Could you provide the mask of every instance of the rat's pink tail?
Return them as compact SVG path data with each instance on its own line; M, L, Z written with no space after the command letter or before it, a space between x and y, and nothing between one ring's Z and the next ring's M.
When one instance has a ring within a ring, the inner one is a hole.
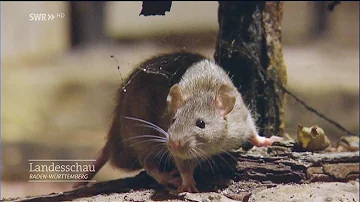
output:
M100 155L96 160L94 164L93 164L95 168L95 172L90 172L90 171L86 173L88 176L87 180L91 180L96 174L105 164L108 160L109 157L106 145L104 148L99 151L97 155L101 154ZM85 185L89 183L87 182L77 182L71 187L73 188L77 188Z

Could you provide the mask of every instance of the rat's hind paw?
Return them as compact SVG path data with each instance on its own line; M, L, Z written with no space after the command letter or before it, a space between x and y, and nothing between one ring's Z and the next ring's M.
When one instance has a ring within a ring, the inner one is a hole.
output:
M279 142L285 140L281 137L277 136L270 136L272 137L268 138L272 145L273 142Z
M283 139L283 138L276 136L272 136L268 138L257 135L256 135L250 139L250 141L254 146L259 147L265 147L270 146L274 143L272 142L278 141L282 141Z

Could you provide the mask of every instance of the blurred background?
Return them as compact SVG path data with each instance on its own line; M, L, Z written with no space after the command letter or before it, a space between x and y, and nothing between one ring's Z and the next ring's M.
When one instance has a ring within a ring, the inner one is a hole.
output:
M195 51L213 59L218 28L217 19L218 2L173 2L171 9L165 16L139 16L143 2L1 2L1 57L2 83L1 136L2 140L1 197L13 197L42 194L70 190L71 183L29 183L29 159L92 159L104 143L115 102L115 92L121 81L120 72L123 78L140 62L159 53L181 50ZM359 2L342 2L331 12L327 10L328 2L285 2L282 26L283 51L288 73L288 88L306 102L358 135L359 125ZM334 143L345 134L305 109L288 96L286 116L286 131L292 138L296 136L297 123L309 126L317 124L324 129ZM95 178L100 181L118 178L126 174L107 165ZM45 21L30 20L35 13L50 14L50 20ZM51 21L51 13L55 16Z

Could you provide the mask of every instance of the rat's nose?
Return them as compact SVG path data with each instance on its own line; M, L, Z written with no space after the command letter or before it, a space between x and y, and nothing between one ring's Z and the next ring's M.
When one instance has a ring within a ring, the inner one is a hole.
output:
M183 141L182 141L179 139L172 139L170 138L168 143L170 148L174 150L180 150L184 145L183 146Z
M181 137L182 138L169 138L168 142L168 146L167 146L171 155L175 156L178 158L184 159L188 159L190 158L188 153L189 149L189 147L188 142L184 141L185 140Z
M177 150L180 148L180 140L169 140L169 145L172 149Z

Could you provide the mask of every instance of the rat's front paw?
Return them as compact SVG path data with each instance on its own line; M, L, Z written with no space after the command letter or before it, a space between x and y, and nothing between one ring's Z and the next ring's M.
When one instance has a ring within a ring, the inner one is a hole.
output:
M183 185L178 189L178 192L184 192L197 193L199 192L194 183L191 184Z
M166 186L180 187L182 183L182 180L180 176L179 175L177 170L173 170L173 171L166 173L167 172L162 173L159 177L158 182L163 185Z

